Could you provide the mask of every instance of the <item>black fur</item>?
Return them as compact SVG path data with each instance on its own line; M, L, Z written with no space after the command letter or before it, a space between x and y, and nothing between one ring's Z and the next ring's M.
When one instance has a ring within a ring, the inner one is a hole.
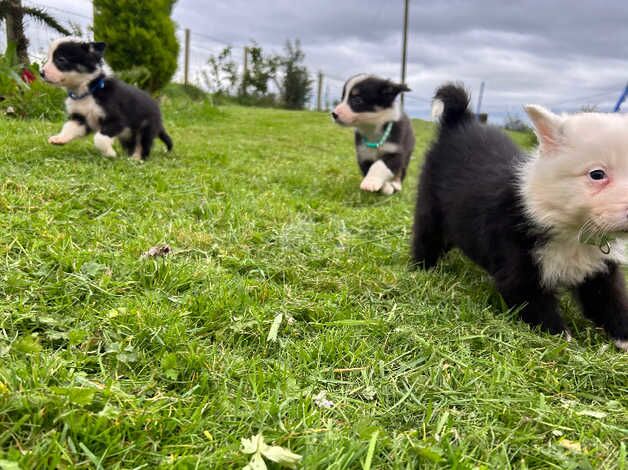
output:
M67 41L59 44L53 53L53 62L59 70L65 72L74 71L84 73L93 73L103 62L103 55L105 48L105 43L99 42L94 42L90 43L82 42Z
M369 77L354 85L349 92L350 96L347 102L351 109L356 113L365 112L372 112L379 108L388 108L392 106L395 99L400 93L410 91L408 87L404 84L399 84L386 80L375 77ZM348 90L346 91L347 82L343 87L342 96L343 101Z
M540 231L524 212L521 198L517 189L517 168L528 157L498 128L479 123L468 109L469 99L464 89L456 85L446 85L437 90L435 97L445 103L437 138L427 153L420 180L413 232L412 259L416 266L430 268L451 248L458 247L470 258L489 272L507 305L512 308L520 308L521 319L552 333L564 331L565 327L560 314L557 290L542 285L540 269L532 253L532 249L547 242L548 235ZM586 280L575 289L586 316L605 329L613 339L628 340L628 301L621 272L614 263L607 274L598 274Z

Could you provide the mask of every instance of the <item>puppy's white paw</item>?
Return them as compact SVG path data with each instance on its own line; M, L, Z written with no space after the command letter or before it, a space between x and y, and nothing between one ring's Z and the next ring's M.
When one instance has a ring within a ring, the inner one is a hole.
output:
M628 340L615 340L615 343L616 347L624 351L628 352Z
M380 191L382 194L386 195L390 195L394 194L395 190L395 189L392 183L386 182L382 187Z
M402 188L402 186L401 181L397 180L393 180L390 184L391 184L395 192L400 192Z
M380 178L371 177L367 176L362 181L360 185L360 189L364 191L371 192L376 192L383 188L381 187L384 185L385 181Z
M114 158L117 157L117 154L113 148L111 148L104 151L103 152L103 156L110 158Z
M62 145L70 141L69 140L69 139L59 134L51 136L50 136L47 141L51 144L58 145Z
M129 158L134 161L138 163L144 163L144 161L141 156L142 155L134 154Z

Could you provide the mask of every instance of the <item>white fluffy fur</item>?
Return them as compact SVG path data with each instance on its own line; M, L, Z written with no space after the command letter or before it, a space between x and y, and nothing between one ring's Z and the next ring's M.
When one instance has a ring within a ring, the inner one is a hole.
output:
M384 189L384 194L392 194L394 191L394 187L389 184L394 177L394 175L382 160L378 160L372 164L367 174L362 181L360 185L360 189L370 192L376 192Z
M628 352L628 341L621 340L617 340L616 339L615 344L617 347L617 348L622 350Z
M48 142L53 144L60 145L67 143L76 138L86 135L86 127L74 121L68 121L63 125L62 129L59 134L49 137Z
M605 260L624 262L624 242L628 229L628 117L617 114L584 113L567 116L559 116L539 106L527 106L526 110L533 122L539 141L539 148L522 168L520 175L520 189L527 213L542 230L548 230L551 240L535 253L542 268L543 282L549 286L563 285L572 286L581 282L589 275L606 269ZM598 247L581 243L579 239L582 230L598 238L605 233L621 240L611 243L610 253L604 254ZM593 181L589 176L589 171L602 169L609 176L606 181Z
M98 132L94 136L94 143L97 149L104 155L108 157L115 157L116 153L113 147L114 138L104 135Z
M87 123L91 129L99 129L100 127L101 118L104 117L104 111L96 102L91 95L79 100L67 98L65 104L67 113L70 115L74 113L77 113L85 116Z
M431 114L432 120L437 121L439 121L444 111L444 103L443 101L439 99L435 99L432 104L431 110Z

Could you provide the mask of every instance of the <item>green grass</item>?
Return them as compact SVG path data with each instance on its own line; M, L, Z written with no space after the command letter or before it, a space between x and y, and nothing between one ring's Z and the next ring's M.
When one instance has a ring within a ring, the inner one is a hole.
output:
M505 311L487 275L454 251L433 272L410 272L406 266L419 161L433 132L430 123L416 122L418 146L403 193L390 198L361 193L350 131L334 127L324 114L228 107L219 110L170 98L163 111L176 151L166 155L160 143L147 164L101 158L88 139L57 148L46 144L47 137L59 129L60 123L0 119L0 297L0 469L17 460L22 468L242 468L249 459L239 451L240 441L262 431L267 440L303 455L302 468L627 468L628 360L565 299L564 306L575 339L571 342L533 331ZM141 259L142 252L159 243L169 243L174 253L164 259ZM312 398L323 390L335 406L320 409ZM276 342L267 339L277 315L282 314Z

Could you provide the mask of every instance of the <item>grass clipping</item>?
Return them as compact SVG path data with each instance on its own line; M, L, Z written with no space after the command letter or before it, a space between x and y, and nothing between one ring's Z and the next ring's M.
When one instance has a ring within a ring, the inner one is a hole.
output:
M265 443L263 435L260 433L248 439L246 438L241 438L241 451L246 454L252 454L251 460L244 468L244 470L266 470L267 468L264 458L274 462L284 467L295 469L302 458L302 456L294 453L289 450L279 446L270 446Z

